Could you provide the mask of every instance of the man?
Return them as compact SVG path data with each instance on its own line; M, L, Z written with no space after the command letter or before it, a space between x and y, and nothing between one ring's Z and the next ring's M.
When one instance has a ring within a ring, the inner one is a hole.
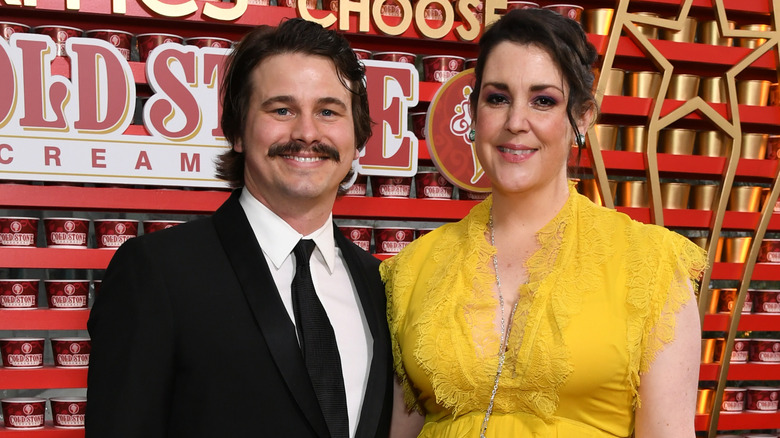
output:
M263 26L246 35L230 57L223 88L223 130L232 149L220 157L217 174L237 188L213 216L128 241L117 252L109 266L88 323L93 347L88 376L87 438L152 437L387 437L392 399L391 359L383 288L378 273L378 261L343 237L333 224L331 210L341 183L350 178L351 165L372 132L362 68L342 36L300 19L291 19L274 28ZM322 351L324 333L329 334L333 349ZM319 298L302 305L306 289ZM305 255L304 241L310 241L311 256ZM310 316L311 305L326 313Z

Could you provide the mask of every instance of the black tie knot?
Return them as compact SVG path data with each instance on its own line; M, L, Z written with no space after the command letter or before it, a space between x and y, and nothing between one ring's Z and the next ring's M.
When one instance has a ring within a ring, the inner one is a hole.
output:
M308 267L310 258L313 251L315 247L315 242L310 239L301 239L296 245L293 250L296 258L296 267Z

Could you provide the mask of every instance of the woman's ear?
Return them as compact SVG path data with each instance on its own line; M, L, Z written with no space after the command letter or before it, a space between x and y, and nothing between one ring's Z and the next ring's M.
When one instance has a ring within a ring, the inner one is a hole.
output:
M237 152L238 153L242 153L243 151L243 149L242 140L239 138L236 143L237 144L233 145L233 151Z

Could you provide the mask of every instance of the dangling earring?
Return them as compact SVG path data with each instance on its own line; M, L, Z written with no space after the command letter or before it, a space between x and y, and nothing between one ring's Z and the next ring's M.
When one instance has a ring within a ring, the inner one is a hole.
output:
M578 133L577 135L576 133L576 138L577 146L582 147L586 146L585 145L586 137L584 134L580 133Z
M471 142L474 142L476 137L476 134L474 129L473 128L469 130L468 137Z

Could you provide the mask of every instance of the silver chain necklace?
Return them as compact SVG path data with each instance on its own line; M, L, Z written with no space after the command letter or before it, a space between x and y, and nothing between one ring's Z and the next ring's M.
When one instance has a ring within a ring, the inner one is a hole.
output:
M504 300L501 290L501 285L498 267L497 256L497 249L492 258L495 273L501 316L500 322L501 334L501 340L499 350L499 362L490 399L482 425L480 433L480 438L486 438L486 433L489 420L492 412L501 374L505 360L506 348L509 334L509 330L507 329L504 314L505 307ZM495 238L493 216L491 207L489 221L491 244L495 249ZM512 320L519 301L518 299L513 306L509 319L510 323Z

